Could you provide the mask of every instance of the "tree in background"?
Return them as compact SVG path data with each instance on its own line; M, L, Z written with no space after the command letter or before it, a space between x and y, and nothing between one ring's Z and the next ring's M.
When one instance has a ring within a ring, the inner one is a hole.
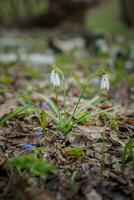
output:
M83 24L86 11L94 5L95 5L101 0L26 0L28 1L22 0L8 0L2 1L4 0L0 1L0 7L4 4L3 8L5 9L5 13L3 15L3 10L1 7L0 21L4 23L2 24L13 26L18 26L21 28L25 27L23 28L40 27L51 27L55 26L60 25L67 22L72 23L74 26L74 23ZM5 18L4 15L6 12L7 16ZM42 8L44 7L44 9L39 9L39 7ZM33 12L34 7L36 10Z
M126 25L131 26L129 27L133 27L134 25L134 0L120 0L121 14L122 18Z

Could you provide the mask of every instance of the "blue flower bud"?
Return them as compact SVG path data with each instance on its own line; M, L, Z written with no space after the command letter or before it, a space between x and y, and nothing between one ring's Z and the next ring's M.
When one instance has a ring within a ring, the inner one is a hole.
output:
M42 109L49 109L50 107L50 106L49 102L44 102L46 103L42 102L40 106Z
M37 146L29 144L24 144L23 147L23 149L27 149L34 148Z
M39 137L43 135L43 133L42 128L39 128L37 132L37 136L39 136Z

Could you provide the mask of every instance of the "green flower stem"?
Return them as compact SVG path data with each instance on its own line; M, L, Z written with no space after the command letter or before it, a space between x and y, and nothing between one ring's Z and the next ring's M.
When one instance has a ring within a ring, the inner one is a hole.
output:
M69 122L69 124L70 124L76 111L82 97L89 83L89 79L90 81L91 77L89 77L86 84L85 84L83 88L80 96L79 97L75 107L72 114L71 115Z
M56 100L56 104L58 109L59 119L61 125L61 118L60 109L58 95L57 90L57 86L55 86L55 90Z
M64 119L66 116L66 92L65 83L65 79L63 84L64 90Z

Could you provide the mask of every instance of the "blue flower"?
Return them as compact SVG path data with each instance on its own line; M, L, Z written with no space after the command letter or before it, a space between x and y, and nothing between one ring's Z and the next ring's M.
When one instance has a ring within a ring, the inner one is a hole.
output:
M23 147L23 149L27 149L34 148L37 146L29 144L24 144Z
M41 129L40 127L37 131L37 136L39 136L39 137L43 135L42 127Z
M42 102L40 106L42 109L49 109L50 107L50 106L49 102L44 102L46 103Z

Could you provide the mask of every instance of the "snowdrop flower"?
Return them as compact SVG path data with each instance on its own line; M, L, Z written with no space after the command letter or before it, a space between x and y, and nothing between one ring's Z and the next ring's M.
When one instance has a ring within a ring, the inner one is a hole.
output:
M101 82L101 90L105 89L107 90L111 89L110 88L109 80L106 74L103 74Z
M52 70L50 77L50 79L53 85L56 86L60 86L60 79L58 73L54 70Z

